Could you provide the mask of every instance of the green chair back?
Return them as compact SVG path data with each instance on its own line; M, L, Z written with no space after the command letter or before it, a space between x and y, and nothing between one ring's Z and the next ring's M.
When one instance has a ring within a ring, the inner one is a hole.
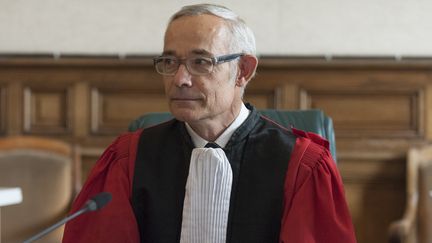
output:
M263 110L258 110L258 112L283 126L288 128L292 127L309 132L312 132L320 135L328 140L330 145L330 150L335 161L336 161L336 151L335 136L332 119L325 115L323 111L317 109L305 110L298 110L292 111L282 110L267 109ZM174 117L169 112L159 112L157 113L148 113L140 117L131 123L130 124L128 130L130 131L134 131L140 128L148 127L168 120Z

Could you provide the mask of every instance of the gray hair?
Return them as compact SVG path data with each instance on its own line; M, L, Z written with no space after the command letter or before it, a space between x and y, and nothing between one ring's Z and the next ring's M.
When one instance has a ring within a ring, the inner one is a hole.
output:
M186 16L193 16L205 14L213 15L223 19L226 23L232 35L231 43L230 48L232 52L241 52L247 54L256 55L256 47L255 38L253 32L239 16L231 10L223 6L211 4L199 4L193 5L185 6L171 17L169 23L179 18Z

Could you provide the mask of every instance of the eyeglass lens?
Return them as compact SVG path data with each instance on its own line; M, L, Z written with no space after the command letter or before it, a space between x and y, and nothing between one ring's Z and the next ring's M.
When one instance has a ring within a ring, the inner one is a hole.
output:
M171 75L175 74L179 68L180 64L185 63L186 67L191 74L197 74L199 75L211 73L213 69L213 64L211 58L201 57L192 57L184 59L179 59L175 57L160 57L155 60L155 65L158 72L162 74Z

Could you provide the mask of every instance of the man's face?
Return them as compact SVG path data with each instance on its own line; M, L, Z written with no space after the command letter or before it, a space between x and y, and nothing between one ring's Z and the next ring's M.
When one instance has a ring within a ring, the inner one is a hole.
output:
M165 91L168 99L170 109L172 113L177 119L191 123L212 121L219 122L227 121L229 123L236 117L234 106L238 107L241 102L241 89L235 85L236 74L233 63L224 63L215 66L213 72L203 76L191 75L186 68L185 65L181 65L174 76L164 76ZM192 16L182 17L174 21L169 25L165 35L164 55L172 55L178 58L185 58L198 55L209 56L217 56L229 54L229 45L231 36L228 29L220 18L210 15L200 15L198 16Z

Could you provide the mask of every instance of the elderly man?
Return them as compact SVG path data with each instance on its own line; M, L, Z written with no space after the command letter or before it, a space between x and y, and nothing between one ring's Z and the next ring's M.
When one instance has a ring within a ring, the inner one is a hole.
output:
M154 60L156 70L163 76L166 95L174 119L156 126L121 136L108 148L96 164L80 194L74 203L72 211L76 211L93 195L102 191L112 192L113 200L107 207L98 212L85 215L66 225L63 242L194 242L198 243L209 242L291 242L295 243L312 242L350 243L356 241L340 177L327 147L328 143L320 137L293 129L287 129L264 117L260 116L252 106L243 104L242 98L245 87L254 75L258 63L255 53L255 40L252 32L236 14L222 6L202 4L184 7L171 18L165 36L163 54Z

